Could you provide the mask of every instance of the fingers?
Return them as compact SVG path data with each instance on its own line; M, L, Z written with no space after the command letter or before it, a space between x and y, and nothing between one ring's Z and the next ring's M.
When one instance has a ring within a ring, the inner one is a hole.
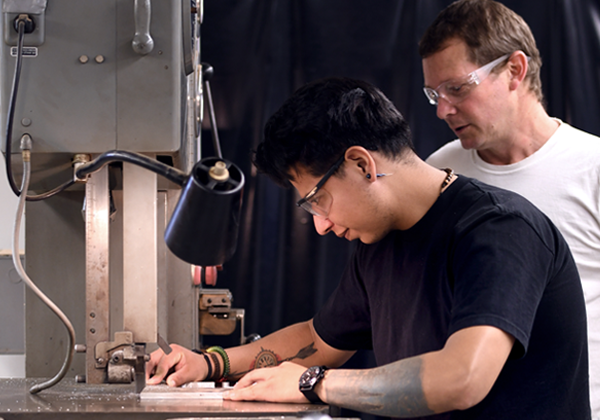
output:
M208 368L203 357L183 347L173 343L171 346L173 350L169 355L165 355L162 351L158 350L152 354L149 362L147 362L147 372L152 375L147 381L148 386L158 384L165 378L168 386L177 387L189 382L205 380L208 370Z
M238 381L234 386L233 389L239 390L253 385L256 381L254 377L258 375L255 373L259 371L251 371L244 376L240 379ZM258 379L262 378L262 375L260 375ZM263 369L267 369L269 368L265 368ZM260 372L260 374L264 373Z
M285 362L277 367L273 367L258 369L250 372L240 379L233 389L223 393L223 398L227 400L238 401L257 401L280 402L304 403L308 402L298 388L298 380L305 367Z
M256 388L257 382L249 381L243 383L239 383L242 381L238 381L234 388L223 393L223 398L227 400L236 401L255 401L262 399L254 392Z
M180 363L183 354L177 345L172 345L173 350L170 355L166 355L159 349L152 353L150 360L146 364L147 379L146 383L149 385L155 385L160 383L168 375L169 371L179 363ZM169 380L166 382L169 384Z
M200 379L190 375L190 369L187 363L179 363L174 366L175 371L169 375L166 379L167 385L171 387L178 387L193 381ZM187 356L182 354L181 358L185 358Z
M150 361L146 362L145 368L146 372L146 381L148 381L151 376L155 373L156 366L157 366L161 358L162 356L163 358L164 353L160 349L151 353L150 357Z

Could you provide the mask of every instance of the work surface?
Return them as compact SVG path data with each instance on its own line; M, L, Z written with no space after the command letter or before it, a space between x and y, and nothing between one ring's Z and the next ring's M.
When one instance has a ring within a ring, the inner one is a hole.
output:
M108 384L92 385L75 383L74 378L65 378L55 386L33 395L29 393L30 386L43 380L38 378L28 379L0 379L0 419L6 420L15 419L72 419L101 420L138 419L170 419L211 418L218 417L222 419L257 418L268 420L294 419L313 415L320 417L330 414L335 415L331 407L311 404L290 404L235 402L215 398L211 399L140 399L139 395L135 394L133 385Z

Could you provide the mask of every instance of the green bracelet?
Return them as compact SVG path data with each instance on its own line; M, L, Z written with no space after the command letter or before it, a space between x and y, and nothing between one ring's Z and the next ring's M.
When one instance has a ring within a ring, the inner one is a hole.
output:
M206 351L208 353L214 352L220 354L223 359L224 367L223 374L221 379L224 379L229 375L230 371L230 363L229 358L226 352L222 347L218 346L211 346L213 347L209 347Z

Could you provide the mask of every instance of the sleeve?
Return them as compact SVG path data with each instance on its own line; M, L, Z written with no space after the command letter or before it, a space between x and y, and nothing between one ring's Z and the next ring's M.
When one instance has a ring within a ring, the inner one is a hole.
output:
M490 325L501 329L515 337L516 343L512 357L521 357L526 353L537 310L552 272L554 260L550 238L540 236L537 230L526 220L509 212L508 214L495 214L483 222L479 221L468 227L463 235L457 239L452 268L454 288L454 301L448 335L461 329L477 325Z
M367 294L359 272L360 258L359 247L348 264L337 287L323 307L318 311L313 320L315 331L328 345L340 350L372 349L371 319Z

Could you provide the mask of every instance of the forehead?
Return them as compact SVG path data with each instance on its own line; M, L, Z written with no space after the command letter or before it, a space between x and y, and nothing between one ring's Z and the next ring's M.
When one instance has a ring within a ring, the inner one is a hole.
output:
M451 39L446 44L445 48L430 56L422 60L425 86L436 88L442 83L450 80L462 77L477 69L477 65L469 60L468 48L464 41L457 39Z

